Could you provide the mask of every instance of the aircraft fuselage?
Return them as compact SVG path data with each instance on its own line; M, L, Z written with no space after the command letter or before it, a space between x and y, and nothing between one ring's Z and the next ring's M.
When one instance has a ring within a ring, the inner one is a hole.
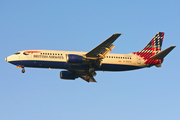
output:
M6 61L11 63L17 66L23 67L27 67L46 68L62 69L75 70L87 70L89 69L89 65L87 64L71 64L67 63L67 55L70 54L78 55L82 56L86 54L88 52L81 52L69 51L65 51L45 50L26 50L24 51L20 51L6 58ZM95 68L96 71L123 71L137 69L145 67L144 62L141 58L131 53L129 54L116 54L110 53L103 59L101 67L97 66Z

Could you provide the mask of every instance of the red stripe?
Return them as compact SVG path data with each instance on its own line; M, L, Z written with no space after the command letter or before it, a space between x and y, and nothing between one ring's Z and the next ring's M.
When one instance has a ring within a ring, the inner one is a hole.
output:
M40 53L40 51L26 51L23 53Z

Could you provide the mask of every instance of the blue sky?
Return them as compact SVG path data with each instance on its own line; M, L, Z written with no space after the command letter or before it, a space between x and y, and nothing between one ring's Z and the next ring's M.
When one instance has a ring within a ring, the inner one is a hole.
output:
M0 13L1 17L0 22L0 45L1 53L0 60L1 64L0 85L0 120L10 120L14 119L21 120L75 120L85 119L83 120L97 120L101 119L106 120L117 120L121 119L126 120L153 120L167 120L171 119L176 120L180 120L180 89L179 64L179 52L180 14L180 0L174 0L169 1L165 0L137 1L116 0L112 1L102 0L81 1L81 0L72 1L68 0L54 0L50 1L44 0L29 1L25 0L10 1L0 0ZM151 39L157 32L165 32L165 35L162 50L172 45L177 46L165 59L161 68L152 67L139 70L123 72L97 72L98 75L95 78L99 83L88 83L80 79L73 81L66 81L59 78L60 69L44 69L26 68L26 73L22 74L20 69L18 69L4 60L4 58L20 50L37 49L59 50L80 51L89 51L114 33L124 33L114 42L115 48L111 51L114 53L129 53L141 50Z

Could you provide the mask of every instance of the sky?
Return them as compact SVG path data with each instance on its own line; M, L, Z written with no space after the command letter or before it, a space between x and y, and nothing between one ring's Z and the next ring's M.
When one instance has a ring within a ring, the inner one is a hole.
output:
M179 54L180 48L179 36L180 28L180 0L155 0L147 1L141 0L137 1L131 0L97 0L93 0L89 1L79 0L74 1L70 0L53 0L49 1L45 0L0 0L0 48L1 52L0 57L1 68L0 81L0 120L77 120L101 120L99 119L108 120L162 120L180 120L180 76L178 75L180 63L178 62L180 58ZM154 67L131 71L121 72L98 72L96 77L97 83L88 83L79 78L73 81L64 80L60 79L59 74L62 69L46 69L26 68L26 73L22 74L20 69L13 65L5 61L5 57L22 50L37 49L57 50L78 51L83 51L88 52L113 34L116 33L124 33L114 43L115 47L111 53L129 53L141 50L152 38L158 32L165 32L164 41L162 47L163 50L172 45L176 45L176 47L165 59L161 68Z

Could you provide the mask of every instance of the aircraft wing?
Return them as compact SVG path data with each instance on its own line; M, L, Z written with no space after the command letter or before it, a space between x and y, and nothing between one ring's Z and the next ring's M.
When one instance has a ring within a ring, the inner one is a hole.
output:
M89 70L68 70L76 74L77 77L79 77L88 82L96 82L96 81L93 76L96 76L96 73L94 69L93 64L94 64L100 67L102 64L102 59L104 59L107 54L114 48L114 45L111 44L121 35L122 35L121 33L118 33L114 34L106 40L93 49L84 56L88 61L89 59L88 65L89 63Z
M115 34L114 34L106 40L100 44L96 47L86 54L86 57L98 57L99 54L106 48L110 47L111 44L121 35L123 34L121 33L117 33Z
M97 82L94 78L94 77L90 75L91 76L88 76L84 75L86 76L81 76L82 79L88 82Z
M86 70L68 70L76 74L77 77L79 77L88 82L96 82L96 81L93 76L97 76L96 75L95 71L90 72Z

